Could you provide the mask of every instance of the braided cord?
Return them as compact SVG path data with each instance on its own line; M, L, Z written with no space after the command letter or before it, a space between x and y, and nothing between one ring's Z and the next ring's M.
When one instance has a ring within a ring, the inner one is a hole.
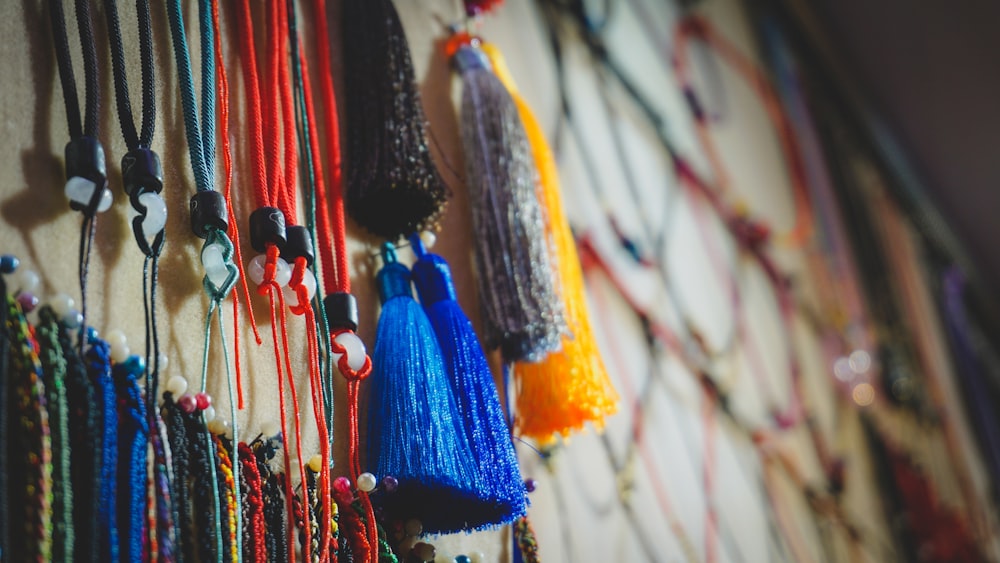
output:
M116 0L104 0L107 23L116 98L116 105L121 128L127 145L130 150L150 145L154 131L156 110L155 103L155 68L152 47L152 35L149 0L136 0L138 24L142 89L142 118L141 131L137 133L130 100L125 59L125 55Z
M208 0L200 0L199 4L202 53L202 95L201 118L199 119L190 53L187 45L184 21L181 12L181 0L169 0L166 4L181 93L181 99L184 112L184 120L190 158L197 189L201 191L213 190L214 183L215 83L215 64L212 54L213 34L210 6Z
M94 490L99 492L95 499L96 509L93 516L96 517L98 529L97 544L99 558L103 560L114 561L119 559L119 549L116 507L117 486L118 422L115 387L112 379L110 361L110 348L107 342L94 338L86 354L89 375L96 391L96 400L99 422L101 430L99 434L100 454L96 456L97 466L94 476L95 481Z
M117 517L123 558L130 561L142 560L144 539L143 529L146 512L146 490L148 439L150 429L141 388L136 379L140 372L128 363L118 364L111 370L117 394L119 430Z
M6 546L9 561L51 561L51 449L44 386L41 375L42 369L27 322L16 300L5 294L7 310L7 328L11 336L9 375L12 379L13 401L10 412L2 415L12 417L9 422L20 426L10 437L5 455L9 457L9 490L11 506L24 507L24 520L19 523L11 522L10 546ZM20 533L13 529L14 525L20 525Z
M69 440L67 392L66 387L67 361L59 335L62 329L53 310L47 306L39 310L40 323L36 326L36 336L40 346L39 357L41 361L51 439L53 498L52 504L53 532L52 555L53 561L72 561L75 536L73 525L73 491L70 470L71 450Z

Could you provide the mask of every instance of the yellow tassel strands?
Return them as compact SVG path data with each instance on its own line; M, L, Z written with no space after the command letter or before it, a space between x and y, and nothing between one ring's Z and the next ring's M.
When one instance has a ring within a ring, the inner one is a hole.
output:
M500 52L494 45L483 44L482 48L489 58L495 74L507 88L515 102L529 140L539 174L539 198L547 212L547 230L553 242L558 267L557 280L563 301L570 334L563 337L561 350L536 363L514 363L513 372L518 390L516 404L517 413L516 432L544 443L582 428L588 422L601 429L606 417L618 411L618 397L608 377L590 326L584 291L582 270L571 230L563 209L557 166L550 147L540 126L531 110L520 96Z

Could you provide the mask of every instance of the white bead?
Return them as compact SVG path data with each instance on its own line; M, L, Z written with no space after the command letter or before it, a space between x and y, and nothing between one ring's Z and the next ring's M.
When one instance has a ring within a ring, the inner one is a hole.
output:
M72 177L67 181L64 191L67 198L85 207L89 205L93 192L97 187L95 183L82 177ZM110 191L106 188L102 188L102 192L100 201L98 205L97 211L102 212L107 211L111 206L113 202L113 197Z
M302 283L307 288L308 301L312 300L316 293L317 284L316 279L311 270L307 269L304 271ZM292 289L291 284L283 288L285 299L289 306L304 305L299 302L297 293Z
M255 285L260 285L263 281L265 271L264 267L266 262L266 255L258 255L250 260L245 270L248 277Z
M105 188L102 192L101 200L98 205L97 212L102 213L108 210L111 206L113 202L113 195L109 189Z
M467 554L471 562L472 563L484 563L485 559L484 553L477 551L473 551Z
M110 357L114 363L122 363L126 361L130 355L130 347L126 344L119 344L110 346Z
M49 304L58 319L63 319L67 317L75 305L74 299L67 294L63 293L57 294L49 300Z
M176 375L169 378L166 383L165 390L171 393L174 398L178 398L185 393L188 387L188 383L184 377Z
M127 339L125 335L122 331L117 329L113 329L106 334L105 339L110 347L114 348L116 346L127 346Z
M206 269L206 274L211 284L218 288L222 287L229 278L231 272L224 265L221 267L210 269Z
M137 198L140 205L145 207L146 213L142 223L143 234L148 238L152 237L160 233L164 229L167 218L167 209L166 204L161 196L154 192L145 192Z
M348 364L351 369L356 371L361 369L364 365L366 356L366 348L364 342L355 334L351 332L344 332L336 336L335 341L343 347L348 358ZM339 361L341 354L334 354L335 360Z
M377 482L375 476L367 471L358 476L357 483L358 489L363 492L370 492L375 489Z
M424 231L420 233L420 238L426 248L429 249L435 245L436 241L436 234L431 231Z
M261 433L264 437L269 438L276 436L280 431L278 424L272 420L268 420L261 424Z
M217 417L207 422L207 428L212 434L219 435L228 435L230 429L230 425L228 421L219 417Z
M292 271L288 263L283 259L279 257L276 262L275 281L280 287L285 287L291 279Z
M210 405L202 411L203 420L207 423L211 422L216 419L216 411L214 406Z
M221 287L229 277L230 273L225 260L223 247L218 244L209 244L202 251L201 258L203 266L210 282L217 287Z
M267 258L266 255L256 255L249 263L246 269L247 276L256 285L263 283ZM291 278L291 270L287 262L279 257L276 262L275 276L275 280L281 288L286 286Z
M37 288L40 282L39 276L34 271L22 267L13 273L11 285L15 293L32 292Z
M165 370L169 364L169 358L166 354L161 352L157 357L157 365L159 370Z

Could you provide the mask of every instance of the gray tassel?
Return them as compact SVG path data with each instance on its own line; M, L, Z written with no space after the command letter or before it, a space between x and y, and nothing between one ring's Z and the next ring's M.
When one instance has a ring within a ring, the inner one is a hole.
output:
M505 361L538 361L561 347L561 335L568 332L563 309L555 284L555 270L549 250L544 215L536 190L538 176L530 146L514 101L502 83L492 72L484 53L470 46L464 46L456 52L453 61L463 80L463 95L461 111L462 134L475 235L480 296L485 316L485 340L489 350L499 346Z

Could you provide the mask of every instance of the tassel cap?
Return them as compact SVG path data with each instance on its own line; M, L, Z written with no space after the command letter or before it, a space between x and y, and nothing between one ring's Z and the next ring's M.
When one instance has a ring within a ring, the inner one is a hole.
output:
M394 245L387 242L382 245L382 256L384 263L376 278L380 299L383 304L393 298L403 296L412 297L412 290L410 284L411 278L409 269L404 265L398 262Z
M457 300L456 293L448 262L439 255L428 253L419 235L413 233L409 238L412 247L418 258L412 269L412 277L422 304L427 307L444 300Z
M459 72L463 73L474 70L483 69L490 70L491 66L487 56L481 50L470 45L466 45L461 47L457 50L452 58L452 63Z

